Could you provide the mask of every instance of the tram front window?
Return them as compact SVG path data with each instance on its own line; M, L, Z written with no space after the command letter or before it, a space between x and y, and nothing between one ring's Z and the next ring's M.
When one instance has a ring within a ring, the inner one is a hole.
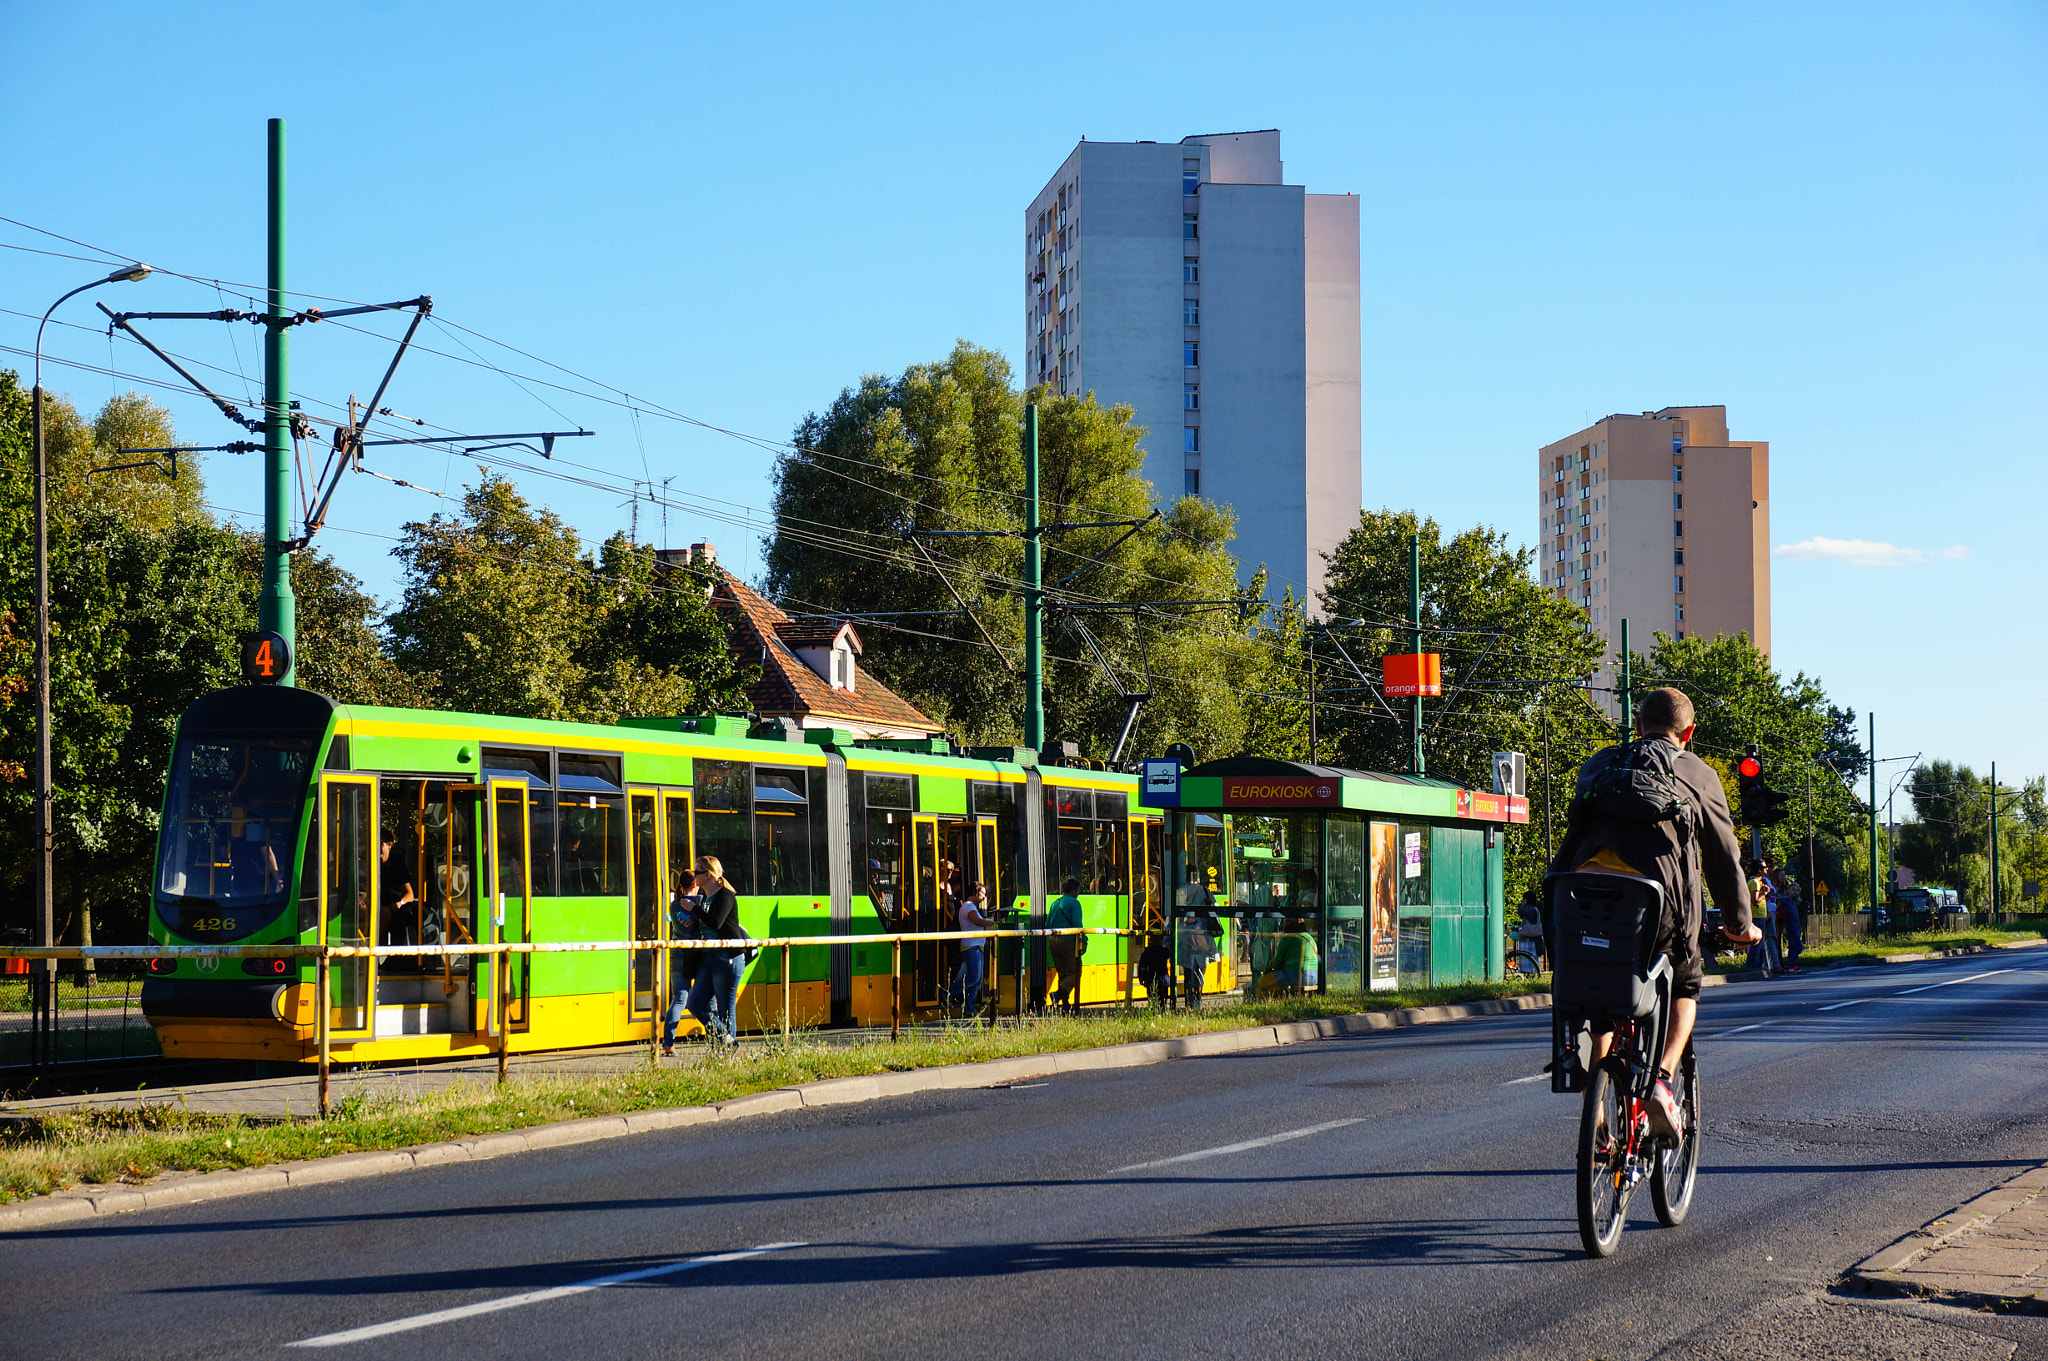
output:
M211 942L244 938L275 918L284 907L316 739L312 737L189 736L180 742L171 769L157 876L158 906L167 927L188 938Z

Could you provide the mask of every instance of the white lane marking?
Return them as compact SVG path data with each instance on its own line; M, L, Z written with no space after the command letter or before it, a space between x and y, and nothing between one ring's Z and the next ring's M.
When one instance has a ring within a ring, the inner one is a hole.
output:
M1780 1023L1776 1020L1772 1020L1738 1027L1701 1038L1720 1038Z
M1180 1164L1255 1149L1301 1138L1362 1122L1362 1118L1345 1118L1218 1147L1197 1151L1164 1159L1115 1168L1108 1175Z
M1967 977L1931 984L1904 990L1892 995L1903 996L1938 988L1975 981L1984 978L2016 971L2011 969L2000 969L1972 975Z
M1508 1081L1502 1085L1518 1085L1540 1081L1552 1076L1546 1072Z
M2000 969L1904 990L1890 995L1895 996L1905 996L1934 989L1978 980L1984 978L2016 971L2011 969ZM1873 996L1836 1003L1817 1008L1818 1011L1830 1011L1863 1003L1883 999Z
M807 1246L800 1242L780 1242L744 1250L667 1263L658 1266L596 1278L580 1283L545 1289L310 1338L289 1344L296 1347L326 1347L358 1342L494 1312L576 1295L610 1286L672 1275L704 1266L725 1263Z

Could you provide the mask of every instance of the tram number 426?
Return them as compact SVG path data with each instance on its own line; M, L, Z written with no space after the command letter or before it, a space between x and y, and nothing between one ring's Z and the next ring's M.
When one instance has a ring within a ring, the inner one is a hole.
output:
M253 684L280 684L291 669L291 649L285 638L273 631L257 631L244 636L241 649L242 672L246 682Z
M236 919L217 917L191 919L186 924L187 931L220 932L233 932L236 928Z

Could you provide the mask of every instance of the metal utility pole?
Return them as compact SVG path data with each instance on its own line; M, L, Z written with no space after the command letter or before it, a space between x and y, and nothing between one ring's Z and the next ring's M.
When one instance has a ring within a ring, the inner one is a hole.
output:
M1633 730L1632 673L1632 648L1630 619L1624 618L1620 623L1620 643L1621 655L1619 673L1622 741L1630 741Z
M1025 596L1024 607L1026 688L1025 745L1035 752L1045 749L1044 670L1042 646L1044 596L1039 491L1038 405L1032 402L1025 407L1024 443L1026 516L1025 549Z
M265 341L264 488L265 522L264 580L259 600L259 629L276 633L285 640L292 665L281 683L293 685L297 652L295 636L295 600L290 579L290 495L292 484L291 404L289 396L288 339L291 318L287 302L285 264L285 129L283 119L268 120L268 249L267 304L264 320Z
M47 518L48 479L43 412L44 395L40 380L41 345L46 325L58 306L77 294L113 281L140 282L152 273L151 267L140 263L116 269L59 297L44 313L36 333L32 393L33 501L33 550L36 603L35 675L37 744L33 794L36 810L36 909L39 946L55 946L54 863L53 706L50 673L51 637ZM54 1062L58 963L55 959L39 960L31 983L31 1062L39 1066Z
M1807 865L1805 909L1810 912L1815 901L1814 886L1815 882L1814 851L1814 839L1812 811L1811 769L1804 773L1803 779L1806 809L1806 839Z
M1999 842L1998 819L1998 789L1995 760L1990 767L1990 789L1991 803L1989 841L1989 910L1995 914L1999 909Z
M1308 708L1308 756L1310 765L1318 765L1318 740L1316 676L1314 645L1315 636L1314 627L1310 626L1304 638L1307 652Z
M1869 887L1873 929L1877 926L1879 905L1878 831L1878 806L1876 794L1877 781L1874 712L1868 716L1869 802Z
M1409 535L1411 652L1419 657L1423 649L1420 565L1420 533ZM1411 774L1419 777L1427 773L1423 742L1423 701L1419 682L1411 711Z

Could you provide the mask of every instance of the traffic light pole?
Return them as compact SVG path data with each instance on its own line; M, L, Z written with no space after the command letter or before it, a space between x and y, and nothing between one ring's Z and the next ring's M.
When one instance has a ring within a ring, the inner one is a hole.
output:
M290 578L290 495L292 483L292 457L288 351L290 321L285 272L285 132L282 118L268 121L268 255L267 304L264 320L265 344L264 485L265 525L263 586L259 598L258 628L284 638L290 665L281 683L294 684L296 659L295 601Z

